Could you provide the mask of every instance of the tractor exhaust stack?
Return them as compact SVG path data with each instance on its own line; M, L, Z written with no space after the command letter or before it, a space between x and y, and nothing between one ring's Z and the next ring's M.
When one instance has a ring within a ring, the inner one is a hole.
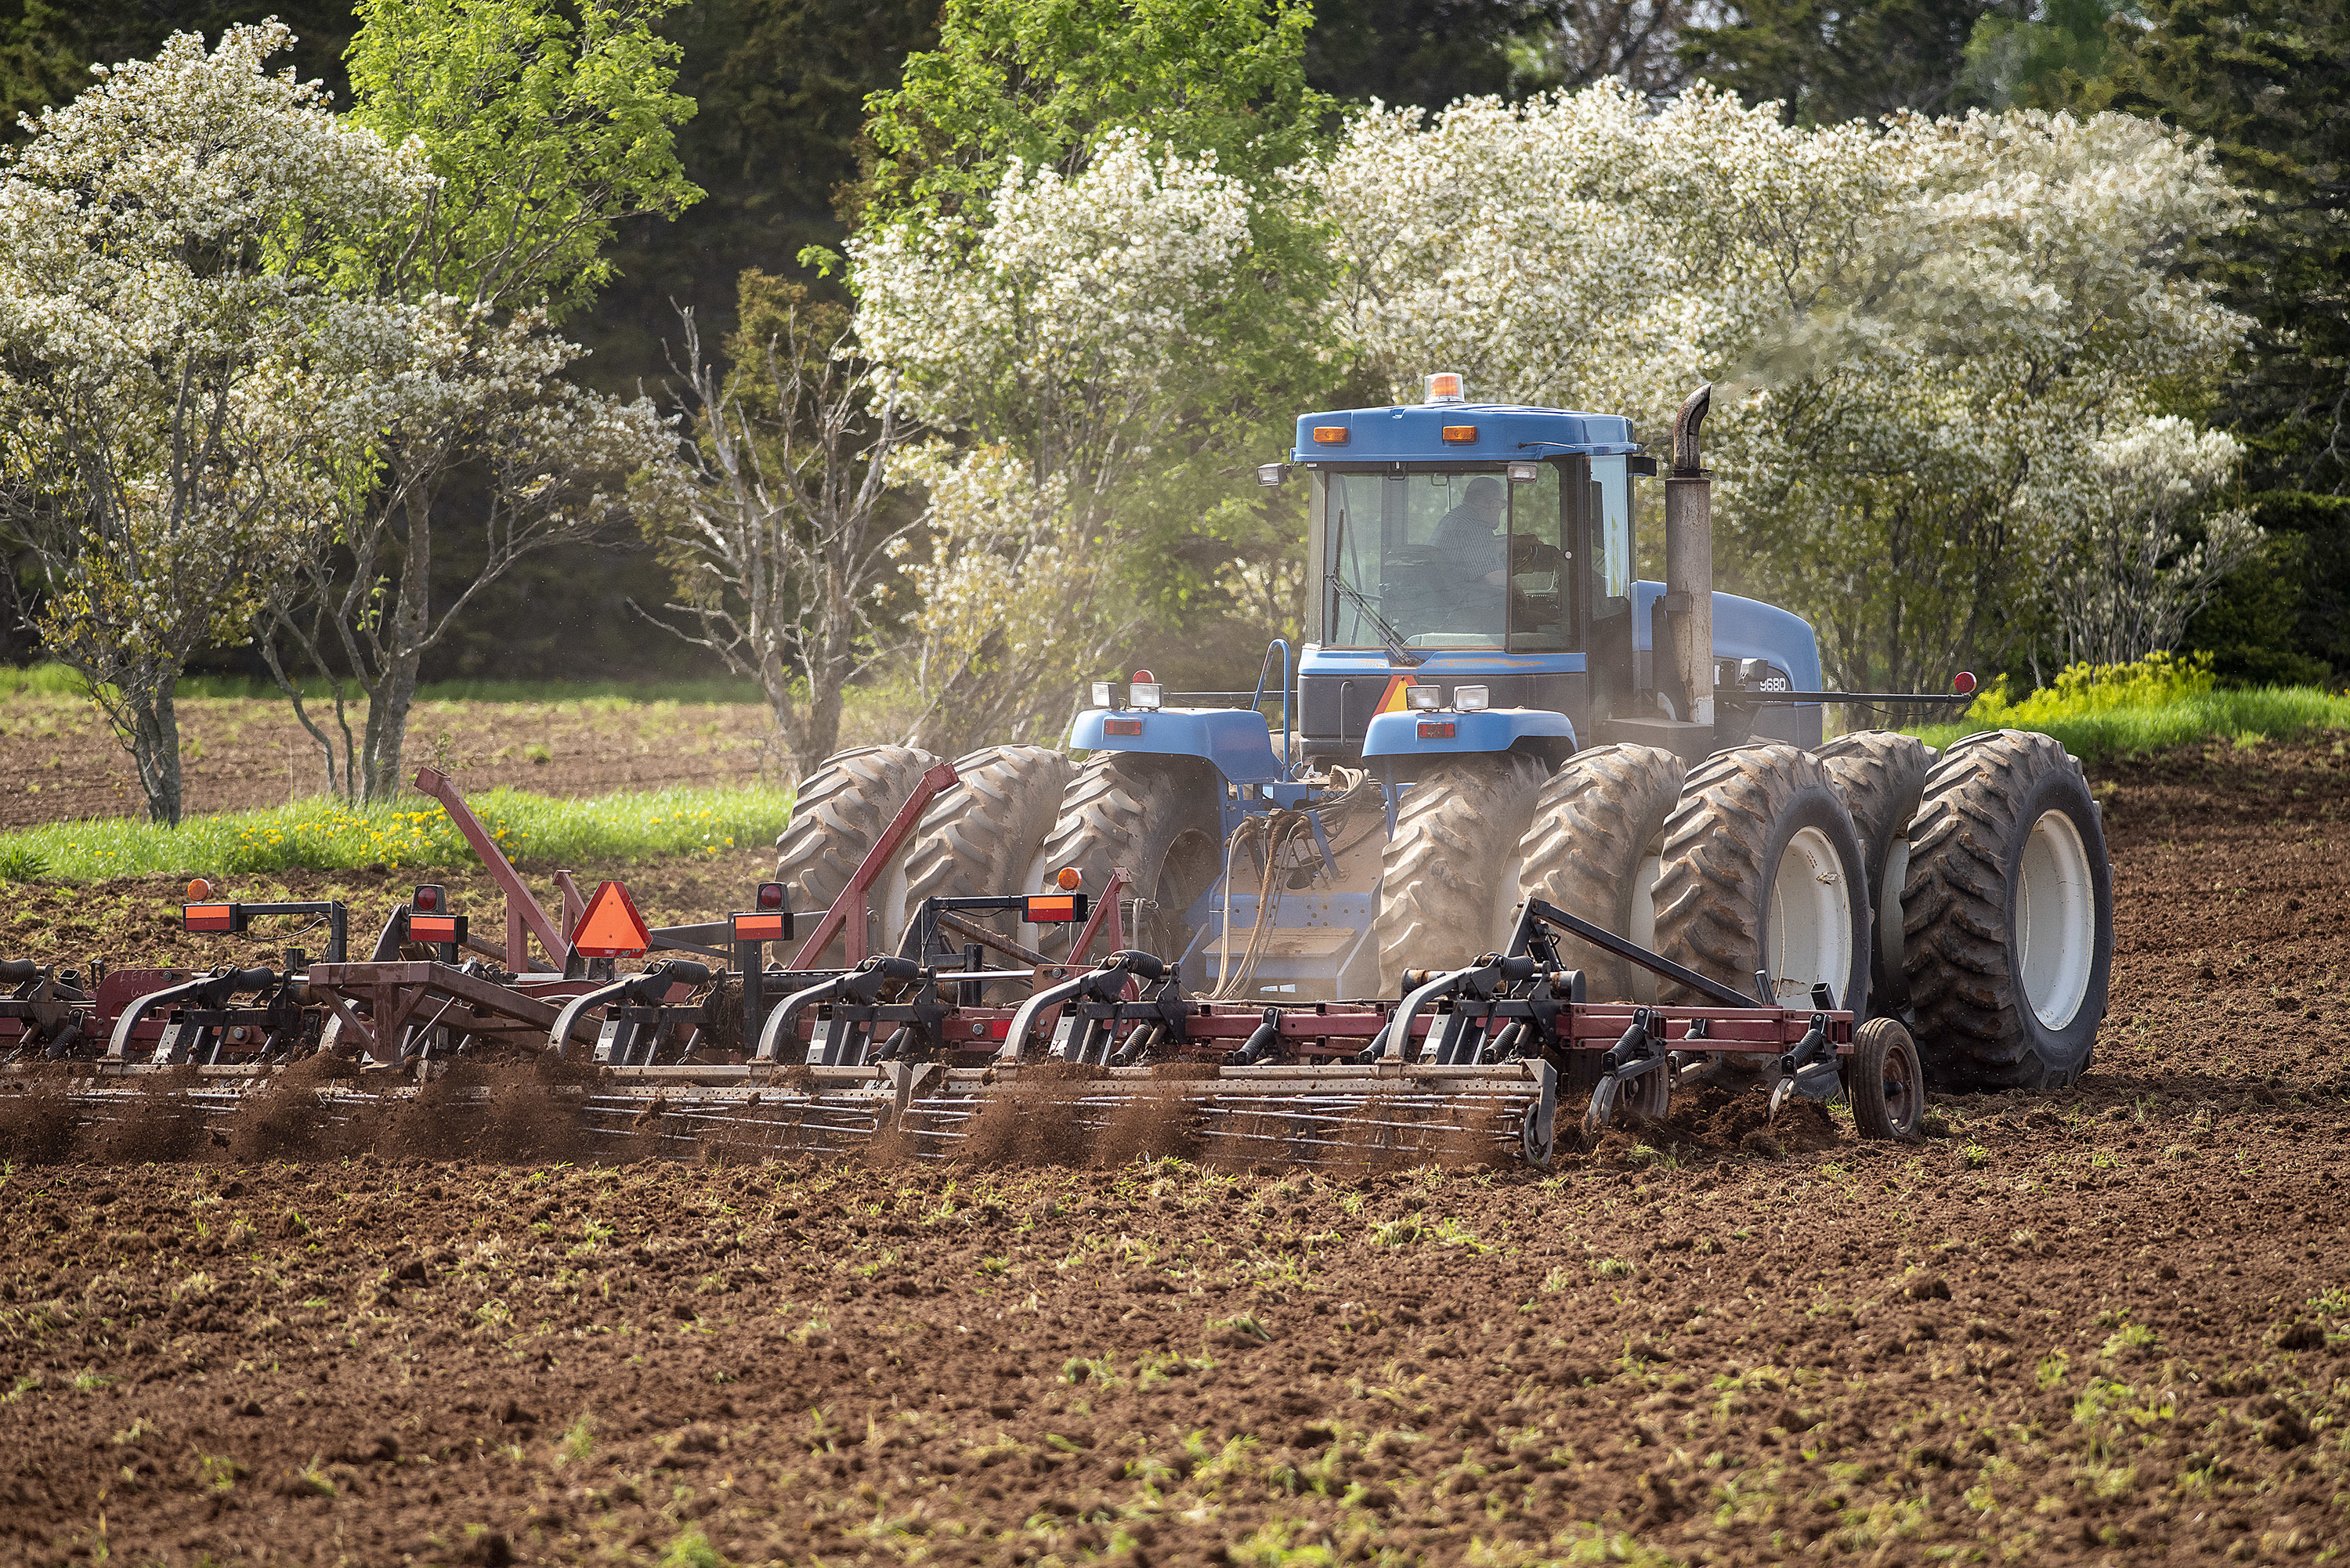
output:
M1665 490L1667 591L1665 597L1667 644L1653 650L1659 689L1670 682L1682 720L1709 727L1715 722L1714 691L1711 477L1700 462L1700 427L1710 409L1711 383L1701 384L1680 407L1673 426L1672 467Z

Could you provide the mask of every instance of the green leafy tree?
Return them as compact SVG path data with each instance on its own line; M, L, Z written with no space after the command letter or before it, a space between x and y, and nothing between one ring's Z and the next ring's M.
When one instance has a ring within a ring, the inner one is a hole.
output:
M2090 89L2091 101L2158 118L2209 140L2222 165L2254 198L2248 219L2201 249L2201 264L2228 303L2252 321L2247 348L2218 402L2247 452L2245 481L2254 515L2272 535L2269 569L2250 574L2199 618L2188 646L2209 648L2242 678L2306 675L2320 665L2350 673L2350 641L2342 631L2342 604L2350 597L2350 521L2334 500L2350 495L2350 15L2340 5L2303 0L2179 0L2151 8L2151 28L2115 27L2117 48L2108 77ZM2267 638L2286 624L2293 629L2282 646Z
M652 26L676 0L362 0L348 63L356 102L350 118L394 144L418 142L440 184L417 222L389 226L348 257L343 281L356 292L411 307L411 356L376 433L380 481L333 532L316 535L305 569L308 597L275 602L265 622L274 671L300 710L301 699L276 650L281 640L332 684L339 714L346 677L367 696L364 742L340 785L362 799L389 799L401 789L403 740L421 661L482 587L525 556L619 525L609 494L636 470L619 455L642 452L650 405L581 396L559 374L577 350L545 336L552 323L586 304L612 272L603 249L623 220L677 212L700 196L676 161L672 131L693 107L672 90L677 50ZM473 580L434 603L434 541L443 494L461 473L493 488L466 507L485 537ZM512 463L516 431L577 430L579 472L565 472L563 443L531 446L527 462ZM577 499L553 508L536 503L577 491Z

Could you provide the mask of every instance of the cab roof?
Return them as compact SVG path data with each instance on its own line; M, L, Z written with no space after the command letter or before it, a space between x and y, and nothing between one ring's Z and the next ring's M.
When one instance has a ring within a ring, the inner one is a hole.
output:
M1640 452L1628 418L1516 405L1444 403L1393 406L1310 413L1299 416L1292 461L1299 462L1495 462L1573 454L1633 454ZM1333 431L1344 431L1344 440L1328 440Z

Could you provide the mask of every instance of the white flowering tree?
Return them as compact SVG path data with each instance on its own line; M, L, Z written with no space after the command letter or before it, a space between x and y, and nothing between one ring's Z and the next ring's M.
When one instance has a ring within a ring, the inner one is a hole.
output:
M326 752L334 785L359 800L392 799L404 788L404 733L422 659L474 597L525 555L618 529L631 454L650 462L652 408L578 390L560 372L582 352L550 331L561 313L585 303L611 270L601 252L619 223L645 214L672 215L701 195L679 169L671 132L694 106L671 90L678 50L653 29L678 0L360 0L350 60L355 119L393 142L418 147L435 178L431 200L350 248L340 281L357 296L399 308L404 337L384 347L391 367L371 394L368 480L310 540L301 576L310 593L274 602L262 628L275 672ZM296 682L303 668L331 686L338 723L347 728L346 688L367 700L358 754L335 762L336 744L304 709ZM435 602L436 540L461 508L474 536L473 574Z
M1402 396L1429 367L1461 368L1478 395L1623 412L1659 432L1689 387L1703 379L1723 384L1708 435L1721 484L1716 558L1728 579L1811 616L1834 677L1858 686L1910 683L2001 644L2028 594L2031 564L2046 562L2091 500L2098 432L2143 420L2165 385L2210 378L2223 365L2241 325L2176 265L2182 246L2232 223L2240 203L2205 151L2148 120L2029 113L1803 129L1703 88L1654 114L1619 88L1603 86L1514 108L1471 100L1423 128L1414 114L1375 111L1357 119L1320 180L1346 285L1334 301L1335 331Z
M2264 535L2241 507L2208 512L2209 497L2232 476L2242 455L2239 442L2222 431L2198 429L2182 417L2162 416L2137 422L2097 441L2093 450L2095 487L2074 528L2064 537L2044 598L2057 629L2057 663L2133 664L2152 653L2176 651L2194 614L2210 603L2224 577L2257 556Z
M959 458L935 448L905 471L931 493L927 544L916 548L918 682L925 711L915 738L948 749L973 737L1027 730L1066 703L1069 682L1116 640L1118 622L1103 587L1125 542L1112 498L1232 369L1222 361L1237 314L1247 312L1253 197L1213 161L1155 146L1139 130L1108 131L1076 175L1013 163L983 210L865 235L849 245L859 348L887 370L892 393L916 419L970 442ZM1064 605L1041 616L997 592L1011 581L1041 592L1049 569L1067 574Z
M0 159L0 506L37 564L47 593L36 623L49 651L85 676L135 762L151 818L176 824L182 806L174 691L188 658L204 647L240 639L269 578L341 481L320 401L347 394L391 325L381 309L337 296L318 276L352 235L415 210L434 186L420 158L333 117L319 89L264 69L290 35L276 23L229 29L209 53L195 34L174 35L153 61L109 69L68 107L44 110L26 144Z
M358 432L361 440L345 483L333 488L285 541L258 609L262 652L323 756L328 789L352 800L389 799L399 792L401 743L416 663L466 614L482 590L527 554L556 545L621 538L643 508L659 509L676 490L675 431L644 399L626 402L576 386L562 372L582 351L550 330L543 312L528 308L501 317L491 306L441 296L390 313L396 327L380 348L379 374L341 386L315 410L323 428ZM478 512L472 524L482 552L470 578L442 600L387 591L387 583L405 584L430 546L432 485L460 461L475 468ZM314 713L288 661L294 657L327 687L326 711ZM368 700L355 736L352 711L362 692Z

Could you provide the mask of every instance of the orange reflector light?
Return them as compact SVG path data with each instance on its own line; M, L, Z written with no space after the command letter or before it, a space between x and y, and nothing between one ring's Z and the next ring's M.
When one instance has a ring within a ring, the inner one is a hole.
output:
M409 938L414 941L448 944L460 941L463 934L462 917L432 916L412 914L409 923Z
M190 903L183 906L183 929L190 932L234 932L241 929L237 906L233 903Z
M1055 883L1061 890L1073 892L1081 888L1083 884L1083 874L1080 868L1076 867L1066 867L1055 875Z
M1323 444L1347 444L1350 433L1347 426L1318 426L1314 428L1313 438L1315 442Z
M200 877L191 880L188 885L186 894L187 899L191 902L200 902L209 899L213 891L212 886L207 879Z
M1452 721L1420 721L1417 727L1418 739L1426 740L1438 739L1448 740L1456 738L1456 722Z
M1473 425L1449 425L1441 428L1442 440L1449 443L1474 443L1478 437L1478 428Z
M1143 732L1143 722L1139 719L1112 719L1104 720L1104 734L1132 737L1139 736Z
M1024 898L1024 919L1029 924L1074 923L1084 919L1087 914L1088 900L1085 894L1033 895Z
M743 943L789 940L793 933L792 916L787 912L749 914L740 913L732 916L732 936L734 942Z

